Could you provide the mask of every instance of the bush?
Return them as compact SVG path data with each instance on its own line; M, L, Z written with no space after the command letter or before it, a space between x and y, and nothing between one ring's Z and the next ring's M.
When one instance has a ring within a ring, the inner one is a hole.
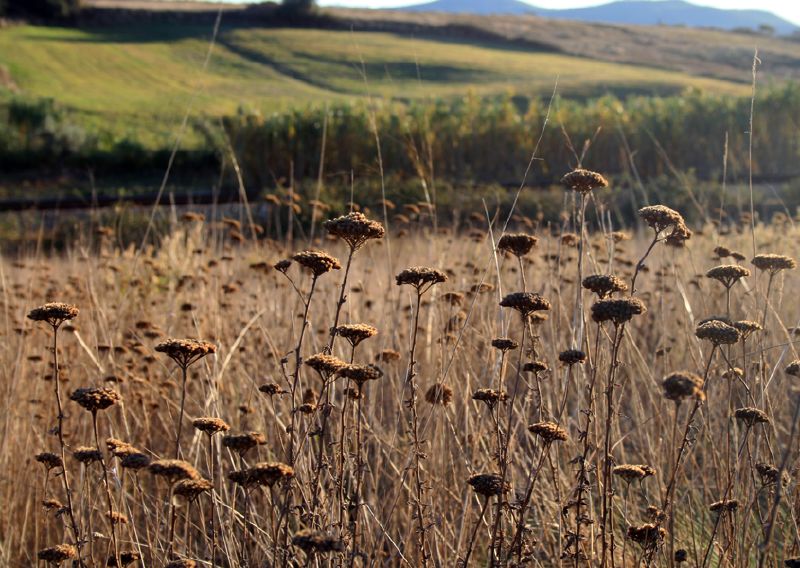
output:
M4 12L11 16L36 18L48 21L60 21L72 19L76 16L80 10L80 0L0 0L0 3L5 2L6 4Z

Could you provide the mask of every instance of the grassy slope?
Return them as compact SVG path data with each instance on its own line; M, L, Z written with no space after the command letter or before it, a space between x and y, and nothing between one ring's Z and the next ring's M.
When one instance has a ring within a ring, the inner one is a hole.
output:
M134 131L145 136L150 143L163 143L174 130L191 100L195 114L212 115L234 112L240 105L267 113L291 105L350 99L369 94L401 100L435 96L453 96L466 93L495 94L512 90L527 94L548 93L558 75L561 93L570 96L625 91L672 92L691 85L718 91L744 93L748 89L740 83L657 69L526 50L506 43L476 44L404 37L385 33L357 33L315 30L242 28L222 30L207 72L201 72L211 30L196 26L142 25L92 30L81 30L24 26L0 29L0 65L6 66L20 91L35 96L52 97L67 107L86 114L92 124L119 133ZM362 73L362 59L368 80L366 85Z

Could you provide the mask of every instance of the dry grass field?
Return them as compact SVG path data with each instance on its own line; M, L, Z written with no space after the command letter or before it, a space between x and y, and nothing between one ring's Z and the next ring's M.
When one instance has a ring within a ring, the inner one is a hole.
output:
M425 205L365 211L374 222L354 214L320 226L309 239L254 239L260 230L243 218L212 219L180 210L155 247L120 246L115 229L95 226L60 254L30 251L0 262L3 314L0 563L8 567L61 566L707 566L798 566L800 500L797 483L800 362L795 348L798 230L789 216L756 224L746 215L687 229L679 213L663 206L644 209L638 226L624 233L611 226L606 206L616 190L597 186L588 194L565 188L565 209L559 226L500 212L489 224L478 212L457 226L439 226ZM313 204L274 198L282 216ZM580 171L568 179L576 189L601 181Z

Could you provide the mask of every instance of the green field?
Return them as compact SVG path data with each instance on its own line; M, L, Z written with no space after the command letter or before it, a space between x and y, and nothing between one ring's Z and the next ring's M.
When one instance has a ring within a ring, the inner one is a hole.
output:
M550 93L558 76L559 92L565 96L586 96L608 93L673 93L690 86L721 93L747 94L748 85L678 72L525 49L511 43L471 43L404 37L387 33L326 31L301 29L222 28L207 70L202 69L210 38L209 27L186 25L138 25L133 26L78 29L23 26L0 29L0 63L5 69L7 87L27 96L52 98L69 111L81 114L80 122L94 129L135 136L149 145L162 145L174 133L190 103L193 116L222 116L241 108L266 114L293 106L363 98L367 94L382 99L402 101L434 97L452 97L466 94L489 95L511 92L528 95Z

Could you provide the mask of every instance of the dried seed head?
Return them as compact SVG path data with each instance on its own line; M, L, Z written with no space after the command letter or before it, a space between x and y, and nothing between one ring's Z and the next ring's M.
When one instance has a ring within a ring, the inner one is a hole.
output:
M322 375L332 375L345 367L347 363L334 356L322 353L319 353L311 356L304 360L304 363Z
M106 445L109 451L116 457L124 457L124 456L140 452L135 447L128 443L114 438L106 438Z
M276 483L286 481L294 477L295 473L293 468L286 464L278 462L261 462L248 469L251 482L262 486L273 487Z
M336 327L336 335L343 337L354 347L361 343L363 341L376 335L378 332L377 328L366 324L347 324Z
M632 481L644 479L647 475L643 469L637 465L631 464L624 464L622 465L614 466L612 470L613 474L623 479L627 483L631 483Z
M291 259L282 259L274 264L273 267L276 270L284 274L286 273L291 266L292 262Z
M202 493L213 490L213 484L209 481L200 477L199 479L185 479L178 481L173 489L174 494L184 498L191 502L196 500Z
M263 393L269 396L273 396L281 394L285 392L278 383L271 382L261 385L258 390Z
M617 292L624 292L628 290L627 284L621 279L613 275L601 275L597 274L588 276L582 281L583 288L589 290L597 295L601 300Z
M49 469L59 468L63 467L63 463L61 457L53 453L47 452L41 452L35 456L35 460L40 463L44 465L46 469L51 470Z
M399 360L401 356L399 352L393 349L385 349L378 353L377 358L379 361L387 363Z
M597 300L591 307L593 321L600 323L608 321L612 321L615 325L620 325L629 321L636 315L642 314L646 312L646 308L643 302L637 298L631 297L629 298Z
M795 269L797 265L796 261L790 257L778 254L759 254L754 257L751 262L757 269L774 274L782 270L788 270Z
M201 477L198 471L189 463L183 460L171 459L164 459L151 462L148 469L151 474L167 478L171 483L183 479L200 479Z
M731 325L739 331L741 336L741 339L744 340L748 339L753 333L763 330L763 328L758 322L747 320L742 320L731 323Z
M589 170L581 169L575 169L562 177L561 182L567 189L582 193L587 193L595 189L608 187L608 181L600 174Z
M193 427L199 431L211 436L217 433L228 431L230 427L224 420L214 417L203 417L193 420Z
M109 556L105 566L109 567L122 567L127 566L131 564L140 560L140 553L133 551L122 551L119 555L119 564L117 563L117 559L113 556Z
M522 233L516 234L506 234L502 236L498 242L498 250L510 253L518 257L522 257L529 253L539 240L536 237Z
M122 399L116 391L108 387L89 387L87 388L78 388L70 395L70 399L76 402L85 409L92 412L96 412L100 410L104 410L114 405Z
M197 568L197 562L193 560L189 559L181 559L177 560L174 560L167 563L163 568Z
M227 434L222 439L222 445L225 447L242 454L257 446L266 444L266 437L261 433L253 431L239 434Z
M752 407L743 407L735 410L734 415L736 419L744 422L747 426L751 427L757 424L770 424L770 417L764 412L759 409Z
M522 368L523 372L531 372L535 373L546 372L549 368L546 362L538 360L525 363Z
M349 364L340 369L338 374L342 377L353 381L359 385L359 388L368 381L377 380L383 376L383 372L377 367L373 365L363 365Z
M428 388L425 394L425 399L428 404L446 406L453 400L453 389L444 383L435 383Z
M351 249L355 251L362 247L369 239L380 239L384 237L385 233L384 227L378 222L367 219L362 213L357 212L353 212L346 215L342 216L326 221L323 225L328 233L341 239L348 243Z
M396 277L396 285L410 285L420 290L426 285L429 287L439 283L447 282L447 275L443 272L437 269L422 267L411 267L400 272Z
M723 284L728 289L732 287L739 279L750 276L750 271L747 269L739 265L720 265L707 271L706 276L709 278L717 280Z
M550 302L536 293L528 292L517 292L506 295L500 302L499 306L511 308L519 312L523 317L527 317L534 312L550 310L551 306Z
M473 400L481 401L485 402L490 409L494 408L498 402L505 402L508 398L505 392L487 388L483 388L475 391L472 396Z
M55 546L42 549L38 551L37 555L38 559L56 565L58 565L67 560L76 559L78 555L76 547L70 544L60 544Z
M693 232L683 223L682 223L675 226L672 231L665 240L666 245L678 248L685 246L685 242L691 238Z
M785 373L792 376L800 377L800 360L793 360L785 369Z
M652 523L647 523L639 526L630 526L627 530L627 537L644 548L649 550L658 548L663 542L666 532L664 528Z
M782 475L779 468L771 464L760 462L755 465L755 468L761 479L762 485L773 485L778 483L780 478L782 485L786 486L790 483L791 479L788 473L784 471Z
M504 494L510 490L510 486L508 482L504 482L501 475L494 473L488 474L476 474L469 477L467 482L473 489L476 493L487 498Z
M669 228L673 228L681 226L685 227L685 223L683 218L678 212L663 205L654 205L641 208L638 213L641 218L658 234Z
M543 439L547 443L551 443L555 441L565 441L568 439L567 432L556 423L544 421L528 425L528 430Z
M679 564L688 561L688 551L684 549L677 549L674 554L674 561Z
M99 449L91 447L86 447L82 446L77 448L73 451L73 455L77 461L87 466L94 462L98 462L102 461L102 455Z
M696 398L703 400L705 396L702 389L703 385L703 379L696 374L688 371L681 371L671 373L665 377L662 383L665 398L678 402L690 398Z
M582 351L573 349L569 349L561 352L558 357L559 361L564 364L569 366L577 364L583 364L586 360L586 354Z
M519 344L515 341L509 338L496 338L491 341L491 346L499 350L504 352L518 348Z
M60 326L64 321L71 320L78 316L79 310L76 306L64 303L54 302L52 303L47 303L30 311L27 315L28 319L35 321L44 321L54 327Z
M136 471L149 467L152 461L150 457L143 453L136 452L124 455L120 460L120 465L124 468Z
M316 278L332 270L339 270L341 265L338 259L322 251L303 251L293 255L292 259L303 267L311 271Z
M741 337L740 332L732 326L718 320L713 320L698 325L695 330L695 335L700 339L709 341L716 345L727 345L737 343Z
M709 506L709 510L716 513L721 514L732 512L734 512L738 509L739 505L739 501L735 499L725 499L713 503Z
M209 354L216 353L216 346L210 342L194 339L178 339L170 338L160 343L155 346L155 351L164 353L175 361L181 368L187 368L195 362Z
M308 529L304 529L295 533L292 540L292 544L301 549L308 554L322 554L332 552L340 552L344 550L344 545L342 541L334 536L320 531L316 531Z

